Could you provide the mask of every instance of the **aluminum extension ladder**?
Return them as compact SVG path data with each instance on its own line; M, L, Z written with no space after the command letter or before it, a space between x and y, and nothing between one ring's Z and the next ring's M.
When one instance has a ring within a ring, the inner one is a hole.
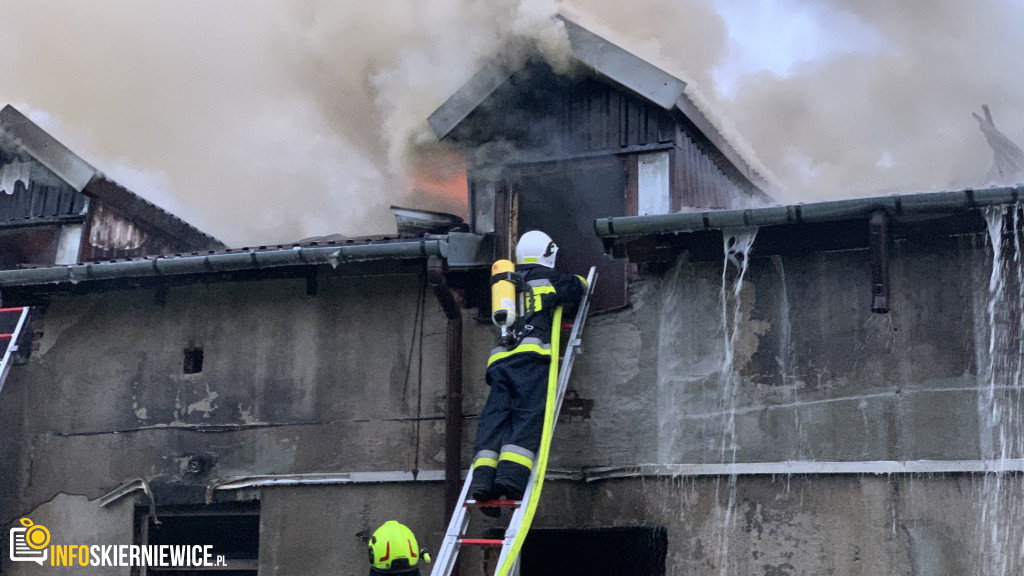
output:
M29 313L29 307L16 307L14 308L0 308L0 348L3 352L0 362L0 390L2 390L10 365L12 354L18 350L17 343L21 334L25 327ZM13 328L10 333L4 333L4 327L12 325L11 319L16 316L17 318L13 323Z
M472 481L473 471L471 466L465 479L456 508L453 513L440 549L435 559L431 576L450 576L454 569L461 546L502 547L494 575L501 576L518 575L519 563L519 552L527 534L537 502L533 497L535 486L539 496L545 470L550 442L576 355L581 353L581 338L597 276L596 269L591 267L587 279L587 291L578 309L558 374L553 414L545 416L552 418L548 435L544 438L522 500L500 500L481 502L469 498L469 487ZM468 509L478 506L515 508L503 539L465 538L469 523ZM554 339L560 335L552 332L552 349L555 350Z

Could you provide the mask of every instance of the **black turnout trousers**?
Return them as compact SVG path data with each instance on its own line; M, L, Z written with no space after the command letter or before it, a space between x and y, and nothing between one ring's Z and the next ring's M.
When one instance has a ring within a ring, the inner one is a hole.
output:
M475 454L486 450L498 452L504 445L516 445L536 453L540 445L547 397L548 379L551 357L537 354L524 353L510 356L494 362L487 370L486 377L491 389L484 408L480 416L474 450Z

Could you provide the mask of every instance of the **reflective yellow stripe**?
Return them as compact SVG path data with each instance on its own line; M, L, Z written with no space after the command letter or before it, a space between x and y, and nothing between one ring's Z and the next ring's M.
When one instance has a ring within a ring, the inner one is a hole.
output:
M534 257L527 257L522 259L523 264L524 263L537 263L538 259Z
M581 280L582 283L585 290L589 287L587 280L583 277L578 275L576 275L577 278Z
M553 286L548 285L546 286L539 286L531 289L531 308L533 312L540 312L543 308L542 294L553 294L557 292Z
M531 470L533 467L533 461L530 459L522 455L510 452L502 452L498 461L510 461L521 465Z
M492 458L486 458L482 457L477 459L474 463L473 468L484 466L495 468L497 467L497 461Z
M547 356L551 356L551 350L543 348L541 346L534 344L521 344L512 350L493 354L488 360L488 366L496 361L518 353L532 352Z

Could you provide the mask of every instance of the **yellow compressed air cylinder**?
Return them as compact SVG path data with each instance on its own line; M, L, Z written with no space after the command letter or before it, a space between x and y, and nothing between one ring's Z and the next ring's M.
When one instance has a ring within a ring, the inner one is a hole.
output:
M514 283L506 279L494 281L494 276L500 275L505 277L506 273L515 273L515 266L510 260L502 259L492 263L492 284L491 288L492 296L492 321L500 328L507 329L513 325L517 317L516 300L516 288Z

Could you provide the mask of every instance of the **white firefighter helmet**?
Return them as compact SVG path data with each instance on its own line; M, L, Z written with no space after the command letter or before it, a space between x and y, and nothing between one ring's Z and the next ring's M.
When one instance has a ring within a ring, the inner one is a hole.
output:
M558 248L550 236L543 232L536 230L531 230L520 237L516 247L516 258L517 264L539 264L550 268L554 268L556 255Z

